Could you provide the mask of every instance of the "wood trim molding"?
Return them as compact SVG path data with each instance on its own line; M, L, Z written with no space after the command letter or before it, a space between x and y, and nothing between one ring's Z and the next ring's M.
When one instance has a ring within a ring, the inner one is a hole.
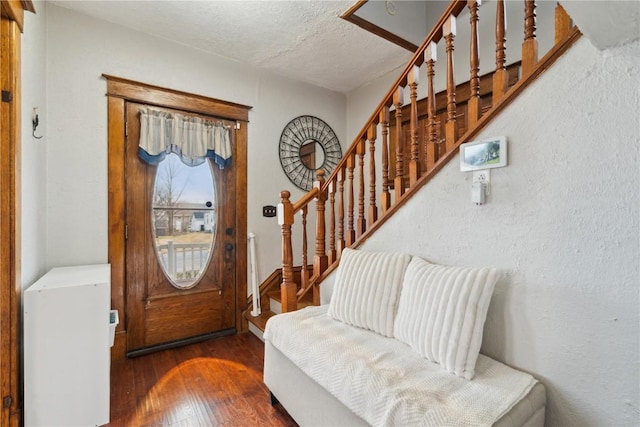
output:
M143 83L103 74L103 76L107 81L107 96L122 98L128 100L162 107L171 108L214 116L226 119L248 122L248 112L252 107L208 97L155 86Z
M248 112L252 107L124 79L107 75L102 75L107 81L108 115L108 235L109 244L108 256L112 269L112 283L111 290L112 306L121 313L121 321L117 328L115 342L112 348L112 360L125 358L127 340L125 327L126 322L125 267L125 174L124 170L125 120L125 102L145 103L153 106L187 111L241 122L236 132L236 153L234 159L237 168L236 193L236 272L236 328L239 332L243 326L242 313L246 306L247 265L247 176Z
M32 0L0 0L0 4L1 16L11 21L15 21L20 29L20 32L24 32L24 11L26 10L30 12L35 13L35 7Z
M21 0L21 3L24 10L34 13L36 13L35 5L34 5L32 0Z
M413 53L417 51L419 47L413 43L376 25L371 22L356 15L357 11L369 1L367 0L359 0L339 17L362 28L363 29L372 33L395 44L408 50Z
M10 398L10 404L0 410L0 426L17 426L21 424L21 413L20 376L21 364L19 354L21 343L20 325L21 289L21 280L20 253L21 249L20 208L20 189L21 165L20 135L21 83L20 77L21 63L21 37L18 22L5 17L3 1L3 16L0 26L0 81L2 92L7 91L10 95L10 100L1 102L0 113L0 141L2 152L0 159L0 234L4 242L0 247L0 331L0 395L0 399Z
M23 31L24 21L24 9L22 5L20 0L0 0L1 9L1 16L11 21L15 21L19 27L20 31Z
M245 122L240 129L236 129L236 158L235 163L237 167L236 180L236 251L236 270L235 274L236 280L236 329L238 332L245 331L246 322L243 322L242 312L246 306L245 304L247 292L247 267L248 235L247 230L248 190L247 173L248 167L247 163L248 149L248 126Z
M126 341L125 320L126 306L124 285L125 279L125 174L124 166L125 162L125 143L124 126L125 120L124 99L108 97L108 259L111 266L111 303L113 308L119 311L121 318L116 330L114 345L111 350L112 360L123 359L126 352Z

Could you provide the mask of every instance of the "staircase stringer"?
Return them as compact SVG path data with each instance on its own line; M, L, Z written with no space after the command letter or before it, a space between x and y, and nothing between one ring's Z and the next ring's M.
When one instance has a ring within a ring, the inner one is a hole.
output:
M269 301L268 294L272 291L279 287L282 281L282 268L277 268L259 285L259 292L261 304L260 308L262 312L269 311ZM250 313L252 309L253 294L250 294L247 298L246 302L247 306L242 312L241 316L245 321L250 319L251 315ZM302 268L301 266L295 266L293 269L294 278L299 280ZM243 324L242 331L246 330L246 325ZM313 266L308 266L307 269L311 270Z

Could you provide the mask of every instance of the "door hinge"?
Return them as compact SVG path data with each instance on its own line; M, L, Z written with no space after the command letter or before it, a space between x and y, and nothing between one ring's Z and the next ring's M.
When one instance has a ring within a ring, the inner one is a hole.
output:
M124 125L125 137L129 136L128 135L128 121L125 121Z
M12 93L9 91L2 90L1 95L2 99L2 103L3 102L9 103L12 102Z
M241 123L238 121L236 121L236 130L239 130L241 127Z
M128 225L125 225L125 231L124 229L125 233L124 231L125 236L125 240L129 239L128 238Z
M10 408L13 402L13 399L11 395L3 397L3 408Z

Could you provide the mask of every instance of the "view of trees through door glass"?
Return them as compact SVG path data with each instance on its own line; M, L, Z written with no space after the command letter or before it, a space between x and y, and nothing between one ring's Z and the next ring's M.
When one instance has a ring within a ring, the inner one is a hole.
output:
M172 153L158 164L155 179L152 204L152 221L156 254L165 274L174 286L184 289L193 287L206 269L212 251L217 221L214 185L210 162L207 160L199 166L186 166L177 155Z

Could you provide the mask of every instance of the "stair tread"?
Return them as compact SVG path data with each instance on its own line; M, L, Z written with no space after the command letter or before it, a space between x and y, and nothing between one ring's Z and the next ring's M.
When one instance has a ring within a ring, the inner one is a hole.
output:
M308 291L298 303L298 309L304 308L308 306L313 305L313 296L311 291ZM281 295L280 290L273 290L275 291L267 292L267 296L281 303Z
M245 318L259 329L264 332L267 320L271 317L275 315L275 313L268 311L263 311L259 316L253 317L250 312L245 313Z

